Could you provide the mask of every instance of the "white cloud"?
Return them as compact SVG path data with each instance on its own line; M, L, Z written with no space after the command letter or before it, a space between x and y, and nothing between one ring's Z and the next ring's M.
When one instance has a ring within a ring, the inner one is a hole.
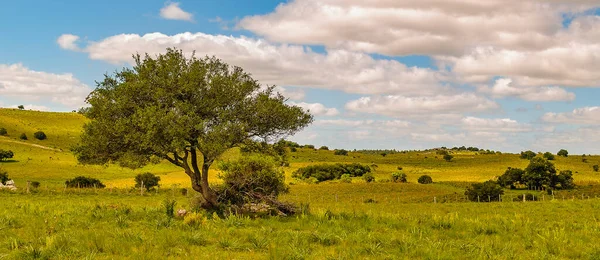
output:
M293 105L301 107L309 111L312 115L319 116L335 116L339 114L339 111L335 108L328 108L323 105L324 104L316 103L310 103L302 102L298 103L294 102L290 102L291 105Z
M174 20L179 20L193 22L193 16L192 14L181 9L179 6L180 3L174 2L170 2L169 4L160 9L160 16L165 19Z
M500 98L507 97L513 97L522 99L528 101L571 101L575 100L575 94L559 87L531 87L523 86L519 87L514 85L511 79L507 78L501 78L496 80L495 84L491 87L483 86L478 88L478 92L491 94L494 97Z
M83 50L89 53L90 59L101 60L116 64L133 61L131 55L135 53L148 53L152 55L163 53L167 47L178 47L188 54L195 50L199 56L207 55L216 56L230 64L239 66L252 73L254 78L265 84L273 84L286 86L309 87L338 90L350 93L375 94L432 95L438 93L450 93L451 89L440 84L446 77L443 73L424 68L409 67L397 61L376 59L367 54L341 50L328 50L325 54L317 53L306 47L286 44L279 45L258 39L198 33L183 33L170 36L159 33L150 33L142 36L135 34L124 34L112 36L97 42L92 42Z
M304 99L305 95L305 91L301 89L291 89L278 86L276 86L275 89L275 91L279 93L285 97L290 99L291 100L300 100Z
M454 95L440 95L428 97L411 97L392 95L385 96L363 97L357 100L350 101L346 105L346 109L355 112L378 114L394 117L404 116L407 117L440 114L444 114L484 112L495 110L500 108L498 104L492 100L469 93L465 93Z
M600 107L595 106L593 107L588 107L578 108L569 113L547 113L542 116L542 121L551 123L570 124L600 125Z
M58 36L57 42L59 46L63 49L74 51L78 51L80 50L76 43L79 39L79 36L74 35L70 34L64 34L59 37Z
M21 64L16 64L10 65L0 64L0 96L10 96L26 100L44 101L56 103L72 109L78 108L84 105L85 98L91 90L88 86L82 83L71 74L56 74L31 70Z
M552 44L551 37L562 29L563 15L579 13L600 6L597 1L539 0L489 0L483 1L461 0L427 0L415 1L411 0L379 1L345 0L297 0L279 5L272 13L245 17L237 25L273 41L300 44L321 44L330 47L390 55L408 55L413 54L436 55L460 55L472 46L491 45L516 49L540 49Z
M471 117L466 117L461 120L462 128L469 131L476 132L531 132L533 129L531 125L525 124L520 123L514 120L508 118L498 119L494 119Z

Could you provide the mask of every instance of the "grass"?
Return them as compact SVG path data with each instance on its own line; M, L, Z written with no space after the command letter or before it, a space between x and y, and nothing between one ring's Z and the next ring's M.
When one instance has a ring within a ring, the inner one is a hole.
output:
M553 197L539 191L506 191L503 203L471 203L464 200L464 190L470 183L488 180L500 175L509 167L525 168L528 162L515 154L484 155L472 152L455 152L450 163L434 152L411 152L382 155L351 152L345 157L329 151L302 148L289 153L290 167L284 168L291 192L282 196L282 200L308 205L312 214L261 219L251 219L240 217L218 218L202 211L192 213L185 219L167 217L163 203L167 198L176 200L175 209L183 208L193 212L192 197L181 195L178 188L189 188L189 179L180 169L165 162L135 170L113 166L80 166L69 150L77 141L85 118L76 113L53 113L0 109L0 126L8 130L9 136L0 137L0 149L15 151L15 158L0 165L20 188L17 192L0 191L0 259L112 259L116 258L151 259L180 258L275 259L480 259L484 258L507 259L562 259L567 258L600 259L600 246L595 240L600 229L600 184L600 173L593 171L592 166L600 163L600 156L586 156L587 162L579 155L556 157L555 164L558 170L572 169L578 189L571 191L557 191ZM292 172L308 164L362 162L373 167L376 183L366 183L360 178L353 178L352 183L329 182L310 184L291 178ZM161 177L161 189L141 195L139 190L133 190L135 174L149 171ZM98 178L108 186L102 190L64 189L64 180L80 175ZM400 166L407 175L409 183L390 183L389 179ZM513 198L522 193L533 193L543 202L512 202ZM28 180L41 182L41 188L26 194L25 187ZM435 183L427 185L417 184L416 179L423 174L431 175ZM219 159L227 160L240 156L239 149L232 149ZM33 132L43 130L49 139L40 141L33 138ZM211 182L219 182L217 170L212 167L210 173ZM18 136L24 132L30 137L27 141L18 140Z

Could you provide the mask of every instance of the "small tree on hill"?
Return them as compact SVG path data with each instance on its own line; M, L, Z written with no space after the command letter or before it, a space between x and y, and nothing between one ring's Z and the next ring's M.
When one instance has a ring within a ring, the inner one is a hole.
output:
M521 159L525 159L529 160L533 159L536 155L536 153L532 151L524 151L526 152L521 152L520 157Z
M39 140L45 140L47 138L46 134L42 131L38 131L34 133L34 137Z
M433 183L433 181L431 177L427 175L423 175L418 178L418 183L423 184L429 184Z
M22 105L19 105L18 108L19 110L23 110L26 108Z
M524 184L531 188L538 188L547 187L552 184L552 178L557 172L553 164L545 159L538 157L533 158L525 170L522 180Z
M407 181L407 175L404 173L399 172L395 172L393 173L392 174L392 180L393 182L406 183Z
M545 152L543 155L544 158L548 160L554 160L555 158L553 154L549 152Z
M559 156L568 157L568 153L569 154L567 150L563 149L562 149L556 154Z
M348 151L343 149L337 149L334 151L334 155L339 155L346 156L348 155Z
M328 150L330 149L326 146L322 146L318 149L321 150Z
M449 162L455 157L449 154L447 154L443 156L443 159L448 162Z
M0 128L0 136L6 136L8 133L6 129L7 128Z
M11 150L4 150L0 149L0 161L5 161L5 160L13 158L14 154Z
M497 183L490 180L483 183L475 183L466 189L465 194L470 201L485 202L498 201L500 200L500 196L504 194L504 191L501 186Z
M18 137L22 140L28 140L27 135L24 133L23 133Z
M145 173L136 175L135 180L135 187L138 188L142 187L142 183L144 188L148 191L154 188L159 186L159 183L161 179L160 177L148 172Z

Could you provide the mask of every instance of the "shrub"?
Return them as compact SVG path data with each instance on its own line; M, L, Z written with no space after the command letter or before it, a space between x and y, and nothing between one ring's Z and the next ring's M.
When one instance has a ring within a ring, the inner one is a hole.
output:
M520 157L521 159L525 159L529 160L533 159L536 155L536 153L532 151L524 151L526 152L521 152Z
M564 149L562 149L556 154L559 156L568 157L568 151Z
M13 158L14 154L11 150L4 150L0 149L0 161L5 161L5 160Z
M38 181L32 181L31 183L31 187L35 189L39 188L40 186L40 182Z
M65 182L66 186L70 188L105 188L105 185L99 180L94 178L82 176L78 176Z
M398 165L397 170L402 171L403 169L403 167L399 166Z
M139 189L142 185L143 182L143 187L148 191L154 188L155 187L159 186L160 178L160 177L148 172L145 173L136 175L135 180L135 187Z
M18 109L23 110L25 109L24 106L25 105L20 105L19 104Z
M1 169L0 170L0 184L1 182L4 186L9 179L8 174L6 171L5 171Z
M27 135L24 133L23 133L18 137L22 140L28 140Z
M346 156L348 155L348 151L343 149L337 149L334 151L334 155L339 155Z
M295 147L291 147L290 150L292 152L297 152L297 148Z
M543 155L544 158L548 160L554 160L555 158L553 154L549 152L545 152Z
M376 181L375 180L375 178L372 173L368 172L370 173L367 173L362 176L364 181L368 183Z
M304 145L304 148L313 149L315 149L315 146L313 145Z
M431 177L427 175L423 175L418 178L418 183L423 184L429 184L433 183L433 181Z
M46 134L42 131L38 131L34 133L34 137L39 140L45 140L47 138Z
M6 136L8 133L6 129L4 128L0 128L0 136Z
M188 192L188 189L186 188L181 188L180 191L181 195L186 196L187 196Z
M174 216L176 201L174 200L165 199L162 204L165 210L165 213L168 218L173 218Z
M330 149L326 146L322 146L318 149L321 150L328 150Z
M393 173L392 174L392 178L391 178L393 182L407 183L407 175L404 173L399 172L395 172Z
M362 176L367 173L371 172L371 168L367 166L356 163L350 164L343 164L340 163L336 164L329 164L313 165L300 168L291 175L295 178L304 179L315 178L318 182L330 180L340 179L342 175L347 174L351 177L358 177Z
M469 200L474 201L483 202L500 201L500 196L504 194L504 191L500 185L494 181L489 180L483 183L475 183L466 189L465 194Z
M340 181L343 183L351 183L352 181L350 174L344 174L340 177Z
M454 157L452 156L453 155L447 154L443 156L443 159L448 162L452 160Z
M384 152L379 154L383 157L387 156L387 153Z
M592 167L595 172L598 172L600 170L599 165L593 165Z

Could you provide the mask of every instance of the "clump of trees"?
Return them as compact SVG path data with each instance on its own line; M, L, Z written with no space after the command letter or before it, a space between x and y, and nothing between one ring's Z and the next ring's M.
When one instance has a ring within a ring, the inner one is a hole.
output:
M158 187L161 179L160 177L148 172L136 175L135 179L135 188L139 188L143 186L147 191L149 191L155 187Z
M334 150L334 155L339 155L346 156L348 155L348 151L343 149L338 149Z
M94 178L82 176L77 176L76 178L70 179L65 182L65 185L70 188L105 188L105 185L99 180Z
M418 183L423 184L429 184L433 183L433 182L432 178L428 175L423 175L418 178Z
M520 158L523 159L531 160L532 159L535 157L536 157L536 153L532 151L524 151L523 153L523 150L520 154Z
M300 179L306 179L315 178L319 182L330 180L340 179L342 175L347 174L351 177L360 177L366 174L371 172L371 167L357 163L349 164L344 164L338 163L336 164L327 164L313 165L300 168L292 173L292 177Z
M574 188L572 173L570 170L566 170L558 172L553 164L549 161L543 158L535 157L530 162L528 166L524 170L515 168L508 168L502 176L498 177L498 183L505 187L509 187L513 189L519 186L524 186L530 189L546 189L550 188L555 189L570 189Z
M47 138L46 134L42 131L38 131L34 133L34 137L39 140L43 140L47 139Z
M13 158L14 154L13 151L9 150L6 150L0 149L0 161L7 161L5 160Z
M563 149L561 149L557 154L558 156L567 157L568 157L568 153L569 154L567 150Z
M465 194L469 200L479 202L483 202L500 201L500 196L504 194L503 188L495 181L490 180L483 183L475 183L466 189Z

